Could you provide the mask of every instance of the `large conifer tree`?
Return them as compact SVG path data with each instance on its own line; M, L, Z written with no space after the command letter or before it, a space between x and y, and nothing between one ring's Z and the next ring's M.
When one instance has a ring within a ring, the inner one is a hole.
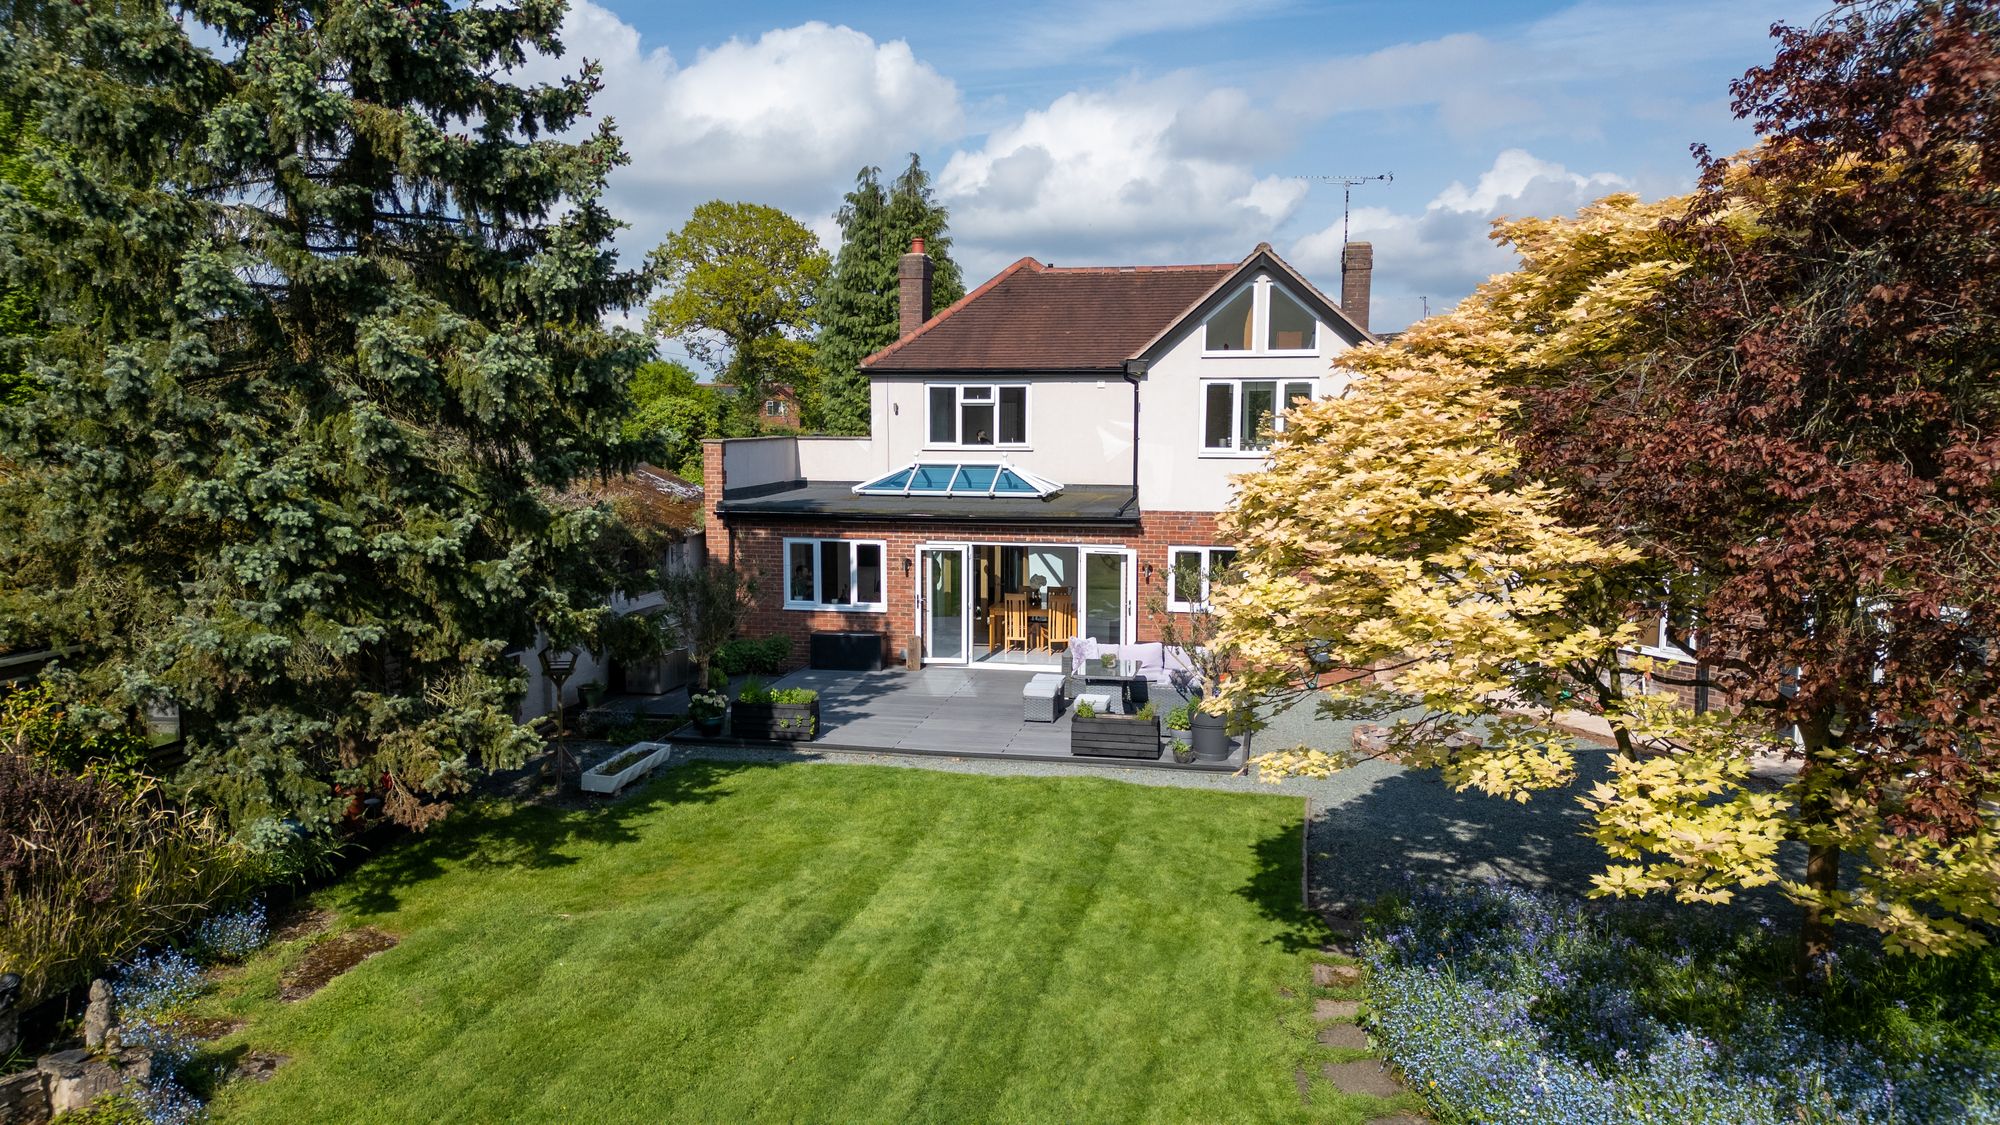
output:
M526 51L558 52L559 0L469 6L435 0L0 5L0 86L30 95L35 133L26 158L48 185L43 197L0 196L0 274L34 298L43 333L20 348L29 388L0 426L0 643L56 644L106 711L178 705L191 755L182 776L192 794L226 808L239 823L280 815L323 826L367 791L402 823L429 822L482 766L517 763L536 741L512 716L520 675L503 651L546 623L567 634L594 611L610 579L588 554L604 515L551 500L565 485L630 463L619 433L629 375L646 348L636 335L602 328L605 312L637 302L644 278L618 270L606 243L617 226L599 199L606 172L624 158L608 121L574 144L548 139L578 120L597 84L593 70L549 86L507 81ZM180 21L207 26L200 48Z
M914 238L923 237L933 266L933 311L942 309L964 296L963 276L950 255L947 209L934 200L929 177L915 153L907 167L885 190L878 167L863 167L836 216L842 228L842 246L820 295L818 353L821 375L823 424L832 433L865 434L869 428L869 390L859 366L861 360L898 338L898 266Z

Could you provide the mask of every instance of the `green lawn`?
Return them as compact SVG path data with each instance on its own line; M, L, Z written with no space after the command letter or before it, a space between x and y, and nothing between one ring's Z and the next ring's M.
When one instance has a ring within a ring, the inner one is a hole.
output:
M1321 934L1299 907L1301 800L1149 787L1093 778L1005 779L886 767L688 765L677 768L628 801L584 812L461 816L426 839L376 858L322 897L346 925L375 924L403 940L299 1004L275 1000L276 978L303 943L276 947L225 981L209 1008L249 1020L216 1053L277 1052L290 1058L268 1082L226 1084L213 1108L220 1122L1105 1121L1363 1121L1391 1104L1341 1095L1316 1078L1304 1107L1293 1073L1338 1056L1311 1039L1309 961Z

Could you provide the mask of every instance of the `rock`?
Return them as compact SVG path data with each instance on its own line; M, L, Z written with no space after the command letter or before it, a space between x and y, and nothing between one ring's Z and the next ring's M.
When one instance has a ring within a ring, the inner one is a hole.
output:
M1404 1092L1404 1086L1381 1063L1373 1060L1363 1060L1353 1062L1324 1064L1321 1072L1338 1089L1345 1093L1384 1097L1394 1097Z
M117 1022L112 991L107 981L99 978L92 981L89 987L87 1007L83 1019L82 1033L85 1047L92 1050L106 1049L108 1041L115 1048L115 1030Z
M1365 1031L1357 1025L1350 1023L1334 1023L1321 1028L1317 1035L1317 1041L1324 1046L1346 1049L1365 1050L1369 1048L1368 1038Z
M18 1017L18 1001L23 982L20 974L9 972L0 975L0 1058L10 1054L19 1046Z
M88 1049L76 1049L45 1056L38 1060L37 1067L47 1078L51 1112L57 1114L83 1108L99 1096L121 1090L129 1082L144 1082L150 1077L152 1066L151 1052L143 1047L122 1048L108 1057L100 1057Z
M7 1125L41 1125L49 1120L50 1114L46 1075L38 1069L29 1069L0 1078L0 1123Z
M1316 987L1327 988L1343 988L1357 986L1362 978L1362 971L1358 966L1321 964L1315 963L1313 967L1313 982Z
M267 1081L278 1067L288 1060L288 1056L264 1052L250 1052L243 1056L232 1072L231 1077L238 1080Z
M1381 755L1386 753L1388 748L1388 728L1380 724L1365 723L1356 725L1351 737L1353 749L1367 755Z
M1324 1022L1334 1020L1352 1020L1358 1016L1360 1009L1360 1002L1351 1000L1340 1000L1320 999L1315 1002L1313 1017L1315 1021Z

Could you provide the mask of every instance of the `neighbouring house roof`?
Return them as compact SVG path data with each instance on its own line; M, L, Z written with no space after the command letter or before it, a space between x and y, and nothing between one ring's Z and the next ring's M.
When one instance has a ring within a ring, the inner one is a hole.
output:
M1150 359L1185 322L1204 317L1235 291L1241 277L1268 269L1352 343L1374 339L1263 242L1240 262L1192 265L1058 268L1022 258L905 337L861 361L863 370L871 375L949 371L1065 372L1124 371L1129 361Z
M702 523L703 489L667 470L643 462L627 474L600 481L594 480L577 483L565 494L566 498L583 503L609 502L621 518L643 529L657 533L688 533L699 529Z
M1136 523L1139 517L1130 485L1065 485L1062 490L1043 497L1028 495L952 495L918 491L907 495L856 494L854 481L796 483L777 489L755 488L733 495L727 489L717 509L720 514L848 520L927 520L964 523Z

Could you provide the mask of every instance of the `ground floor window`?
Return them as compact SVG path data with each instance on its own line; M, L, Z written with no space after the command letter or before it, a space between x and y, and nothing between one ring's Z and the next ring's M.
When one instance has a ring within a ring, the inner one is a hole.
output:
M1233 563L1237 553L1236 549L1225 547L1174 547L1169 550L1169 586L1168 609L1175 612L1193 612L1205 607L1208 602L1212 583Z
M815 539L786 539L785 544L787 579L785 605L787 609L827 609L881 612L885 610L884 579L885 543L878 541Z

